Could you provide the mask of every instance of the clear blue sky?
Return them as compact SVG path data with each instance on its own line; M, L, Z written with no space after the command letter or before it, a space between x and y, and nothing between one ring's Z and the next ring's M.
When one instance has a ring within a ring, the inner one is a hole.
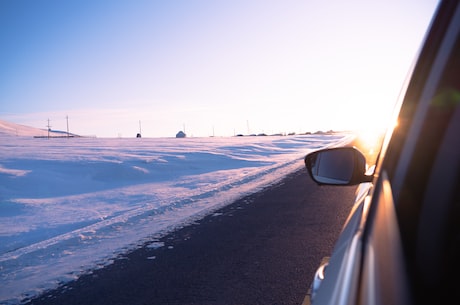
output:
M169 137L184 129L188 136L231 136L235 134L259 133L298 132L337 129L358 129L381 124L390 114L407 73L417 52L438 2L433 0L346 1L302 0L206 0L146 1L48 0L0 0L0 119L45 129L49 118L52 129L65 130L68 117L70 131L82 135L95 135L99 137L134 137L141 127L143 137Z

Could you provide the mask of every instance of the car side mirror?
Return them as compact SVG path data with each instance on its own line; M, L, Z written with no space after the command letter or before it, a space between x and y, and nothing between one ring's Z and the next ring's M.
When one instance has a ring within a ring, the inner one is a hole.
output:
M354 147L339 147L320 150L308 154L305 158L305 165L312 179L318 184L335 185L354 185L365 182L371 182L374 177L366 175L366 161L365 157L361 151Z

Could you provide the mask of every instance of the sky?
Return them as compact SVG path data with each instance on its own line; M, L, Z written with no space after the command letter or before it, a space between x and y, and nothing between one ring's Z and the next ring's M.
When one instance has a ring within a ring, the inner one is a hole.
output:
M55 288L83 274L110 264L122 254L146 244L150 248L163 247L159 238L178 227L199 221L205 215L218 215L216 210L244 196L276 183L287 175L304 167L303 158L308 152L328 146L346 144L354 138L353 134L273 136L260 137L150 138L33 138L39 131L0 120L0 206L0 304L18 304L22 299L36 296L45 290Z
M145 0L124 1L116 0L1 0L0 8L0 119L39 128L71 131L76 134L103 137L135 137L140 131L143 137L174 137L178 131L184 131L189 137L228 136L239 134L301 133L311 131L373 129L387 124L403 83L414 60L438 2L433 0L344 1L302 0L236 0L232 1L208 0L187 0L167 1Z

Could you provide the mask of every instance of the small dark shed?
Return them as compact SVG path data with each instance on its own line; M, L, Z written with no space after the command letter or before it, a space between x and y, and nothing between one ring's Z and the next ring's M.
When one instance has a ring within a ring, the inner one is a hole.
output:
M185 138L186 136L186 135L183 131L179 131L176 135L176 138Z

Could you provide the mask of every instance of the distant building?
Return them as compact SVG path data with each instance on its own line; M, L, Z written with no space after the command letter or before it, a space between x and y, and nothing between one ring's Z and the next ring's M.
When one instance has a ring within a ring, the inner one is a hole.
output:
M185 138L186 136L186 135L183 131L179 131L176 135L176 138Z

